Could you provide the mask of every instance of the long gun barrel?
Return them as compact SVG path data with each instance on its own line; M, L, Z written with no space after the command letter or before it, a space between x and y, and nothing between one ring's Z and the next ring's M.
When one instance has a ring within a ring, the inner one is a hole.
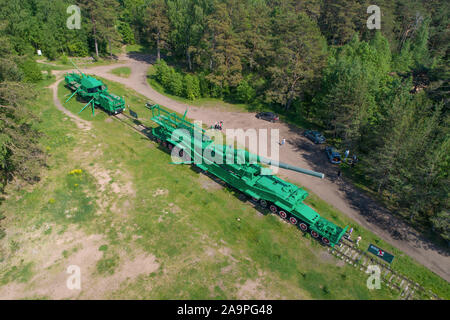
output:
M146 103L146 107L151 110L153 115L152 120L159 124L163 126L169 125L170 127L174 126L177 128L182 128L194 130L201 130L202 134L205 133L203 129L185 120L187 109L182 118L177 116L175 113L170 113L158 105L151 105L150 103ZM289 170L294 171L323 179L325 174L318 172L310 170L297 167L277 161L266 158L259 156L254 155L257 161L264 164L275 166ZM251 157L249 152L245 150L234 149L234 156L236 161L238 154L241 150L241 156L244 156L244 162L250 162ZM224 149L223 155L225 156L227 152L227 147L223 145Z
M289 170L294 171L305 174L323 179L324 178L324 174L319 172L317 172L310 170L297 167L284 163L277 161L276 161L262 157L258 157L258 161L265 164L274 166Z
M81 71L70 58L70 61L77 70L79 72L84 76L86 75L82 72Z

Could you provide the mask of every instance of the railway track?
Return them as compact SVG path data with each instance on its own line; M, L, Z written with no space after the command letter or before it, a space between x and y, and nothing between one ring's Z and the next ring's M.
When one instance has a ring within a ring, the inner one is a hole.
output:
M437 300L441 300L441 298L431 291L424 288L419 284L407 278L394 270L374 257L368 255L368 253L354 246L350 240L343 238L340 244L334 247L335 248L329 247L327 249L329 253L358 269L365 273L369 265L377 265L380 269L380 281L392 289L400 292L400 298L403 300L422 300L426 299ZM121 122L136 131L140 134L152 140L153 140L152 129L140 123L137 119L123 113L122 113L111 116L116 120ZM128 123L127 119L132 121L134 124Z
M153 136L152 135L151 128L147 127L141 123L136 119L124 113L120 113L118 114L112 115L112 118L120 122L136 131L140 134L152 140ZM134 123L132 124L130 123L125 120L130 119ZM138 122L140 123L135 123Z
M333 248L329 247L328 250L331 254L363 272L365 272L370 265L377 265L380 269L380 281L390 288L399 292L401 300L422 300L426 299L437 300L441 300L441 298L431 291L424 288L417 283L407 278L394 270L384 263L374 257L371 256L366 252L354 246L352 242L344 238L343 238L340 246L336 246Z

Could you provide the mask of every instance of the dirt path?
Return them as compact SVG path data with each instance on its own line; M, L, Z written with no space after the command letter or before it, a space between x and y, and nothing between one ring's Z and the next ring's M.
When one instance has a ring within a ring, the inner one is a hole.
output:
M254 113L234 112L228 112L211 108L204 108L189 106L188 116L193 119L200 120L209 126L220 120L224 120L224 129L231 128L279 129L280 138L286 138L286 144L280 147L280 161L304 168L326 173L326 178L322 180L302 174L281 169L280 174L292 181L308 188L318 196L344 213L366 228L370 230L386 241L390 243L445 279L450 282L450 255L448 249L438 247L426 239L405 223L393 215L362 192L351 185L344 182L334 182L337 168L330 165L327 161L322 147L314 145L303 137L300 130L294 126L284 123L273 124L263 120L256 119ZM122 63L85 69L83 72L100 76L123 84L161 105L165 106L183 114L188 105L171 99L159 93L149 86L146 79L149 64L153 62L148 56L137 54L127 55L120 55ZM109 73L112 69L126 65L131 68L131 75L127 79ZM65 71L58 71L55 73L62 73Z
M87 121L82 119L63 107L62 103L59 101L57 93L58 86L62 79L58 79L56 82L49 86L50 89L52 89L53 95L53 101L57 108L69 117L80 129L85 130L90 130L91 128L91 123Z

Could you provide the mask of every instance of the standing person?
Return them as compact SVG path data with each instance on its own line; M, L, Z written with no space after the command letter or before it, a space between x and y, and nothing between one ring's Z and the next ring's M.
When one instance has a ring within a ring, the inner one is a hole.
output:
M214 129L218 129L218 122L216 121L214 125Z
M349 152L348 148L345 152L345 159L343 160L346 160L349 155L350 150Z
M283 145L285 144L285 138L282 139L280 144Z
M348 239L350 239L353 231L353 227L351 227L348 233Z
M338 169L337 176L338 179L342 178L341 177L341 169Z
M356 240L356 246L359 246L359 242L361 241L362 237L360 236L358 236Z
M223 121L220 121L220 130L222 130L223 125Z

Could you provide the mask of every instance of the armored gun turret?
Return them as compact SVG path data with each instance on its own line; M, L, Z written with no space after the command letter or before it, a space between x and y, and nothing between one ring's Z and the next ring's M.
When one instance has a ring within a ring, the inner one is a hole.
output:
M68 102L76 93L83 99L89 102L81 109L79 113L83 111L87 106L92 105L92 111L94 115L95 113L94 109L95 105L99 106L107 112L113 114L121 113L125 108L125 101L122 97L109 93L106 85L94 77L88 76L81 72L72 60L71 62L79 73L74 72L65 74L65 80L66 86L74 92L64 103Z
M153 115L152 120L159 125L152 132L157 141L170 150L172 154L184 159L178 163L190 163L217 177L250 198L256 204L263 208L267 208L273 213L295 225L305 232L309 231L314 238L320 238L324 244L333 246L339 243L347 228L342 228L327 220L322 217L310 207L303 203L308 195L307 191L272 174L270 169L263 165L271 165L321 178L325 176L321 173L304 169L255 155L243 149L236 149L232 146L217 144L206 133L202 128L185 120L185 114L182 118L174 113L170 113L159 106L146 104L148 108L152 110Z

